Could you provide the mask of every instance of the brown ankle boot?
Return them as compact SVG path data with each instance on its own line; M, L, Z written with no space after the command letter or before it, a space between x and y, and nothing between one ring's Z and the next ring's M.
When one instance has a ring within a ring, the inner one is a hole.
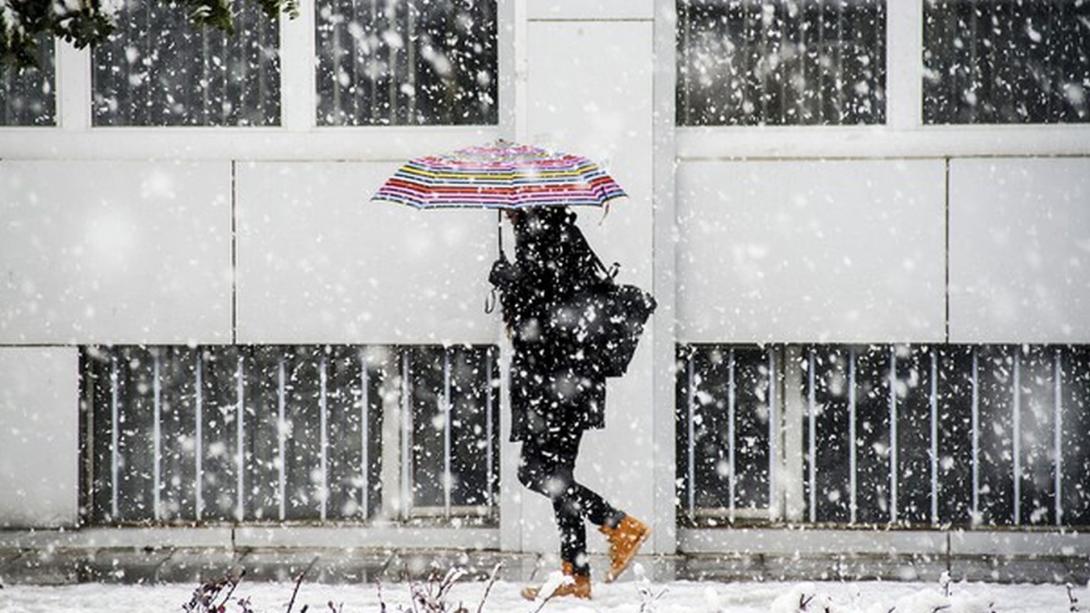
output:
M591 583L589 574L576 574L572 564L565 561L562 565L562 571L566 577L570 577L572 581L561 585L551 594L541 595L541 587L524 587L521 592L522 597L527 600L533 601L538 599L539 595L545 598L569 596L582 599L591 599Z
M626 514L614 529L603 525L599 529L607 538L610 544L610 552L611 567L605 578L605 582L609 583L617 579L628 567L642 545L650 535L651 529L638 519Z

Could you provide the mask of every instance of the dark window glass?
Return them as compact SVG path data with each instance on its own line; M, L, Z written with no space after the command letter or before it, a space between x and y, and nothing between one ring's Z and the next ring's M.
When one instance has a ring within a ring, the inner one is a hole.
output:
M45 35L38 39L37 67L19 68L0 62L0 126L55 126L55 61L54 42L51 36Z
M924 4L924 121L929 124L1090 122L1090 3L1083 0L927 0Z
M280 65L278 53L279 23L267 17L255 2L237 2L234 35L209 28L197 28L189 23L186 5L150 0L128 0L118 13L116 30L107 42L93 49L93 123L105 126L249 126L278 125L280 121Z
M770 372L768 350L752 346L721 347L700 345L686 348L680 367L683 383L678 395L683 403L679 408L678 437L679 456L678 473L683 511L692 519L767 518L769 499Z
M678 0L678 39L677 124L683 126L728 125L819 125L880 124L885 122L885 62L886 14L884 0Z
M841 345L790 346L781 350L798 349L797 376L767 362L768 351L742 345L696 345L679 349L677 458L679 500L686 517L718 516L731 502L730 447L735 448L735 507L767 505L768 425L762 418L769 405L782 412L786 401L760 399L768 391L769 368L785 382L784 397L797 394L802 407L802 483L805 521L832 523L981 526L1082 526L1090 524L1090 494L1085 477L1090 467L1090 346ZM739 451L753 441L761 451L747 463L738 463ZM745 406L753 406L764 433L745 425ZM787 381L800 381L798 390L786 386Z
M319 63L317 69L318 125L476 125L497 123L497 30L495 1L447 0L318 0L317 33Z
M492 518L499 467L499 417L494 388L499 374L492 347L464 347L236 346L192 347L86 347L82 356L88 518L97 523L319 520L367 520L389 506L406 518L423 515L474 515ZM409 363L410 439L402 443L403 366ZM383 457L408 457L411 470L383 470ZM402 490L412 492L409 506L400 505ZM450 428L443 422L449 401Z

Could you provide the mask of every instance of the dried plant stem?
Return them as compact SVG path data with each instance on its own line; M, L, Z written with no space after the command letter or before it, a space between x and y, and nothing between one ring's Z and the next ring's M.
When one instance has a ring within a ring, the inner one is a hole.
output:
M288 605L286 613L291 613L298 591L305 576L318 560L318 556L315 556L304 570L301 572L296 581L292 595ZM304 607L304 612L306 608Z
M484 605L489 595L490 591L497 579L499 571L504 563L498 562L493 569L477 609L477 613L482 613Z

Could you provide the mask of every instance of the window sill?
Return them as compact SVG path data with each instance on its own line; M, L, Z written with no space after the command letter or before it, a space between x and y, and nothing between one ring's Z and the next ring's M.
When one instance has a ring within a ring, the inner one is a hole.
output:
M280 127L99 127L82 130L67 130L56 127L0 127L0 159L69 159L174 159L301 160L348 160L399 161L412 156L445 151L492 140L500 136L499 126L362 126L358 127L318 127L305 131L294 131Z
M898 129L888 126L847 126L677 127L677 155L680 160L779 159L994 157L1041 156L1090 156L1090 124L1050 124L1046 125L1007 125L921 126L910 129Z

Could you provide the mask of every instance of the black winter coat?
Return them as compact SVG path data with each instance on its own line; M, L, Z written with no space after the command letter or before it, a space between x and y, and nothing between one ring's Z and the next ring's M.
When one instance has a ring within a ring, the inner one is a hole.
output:
M581 430L604 427L606 378L584 359L577 343L550 325L550 313L566 304L574 294L602 280L596 258L575 222L575 214L564 208L540 208L525 211L515 223L516 255L513 264L502 258L494 265L490 279L500 292L504 318L510 330L514 352L511 368L512 441L521 441L540 431Z

